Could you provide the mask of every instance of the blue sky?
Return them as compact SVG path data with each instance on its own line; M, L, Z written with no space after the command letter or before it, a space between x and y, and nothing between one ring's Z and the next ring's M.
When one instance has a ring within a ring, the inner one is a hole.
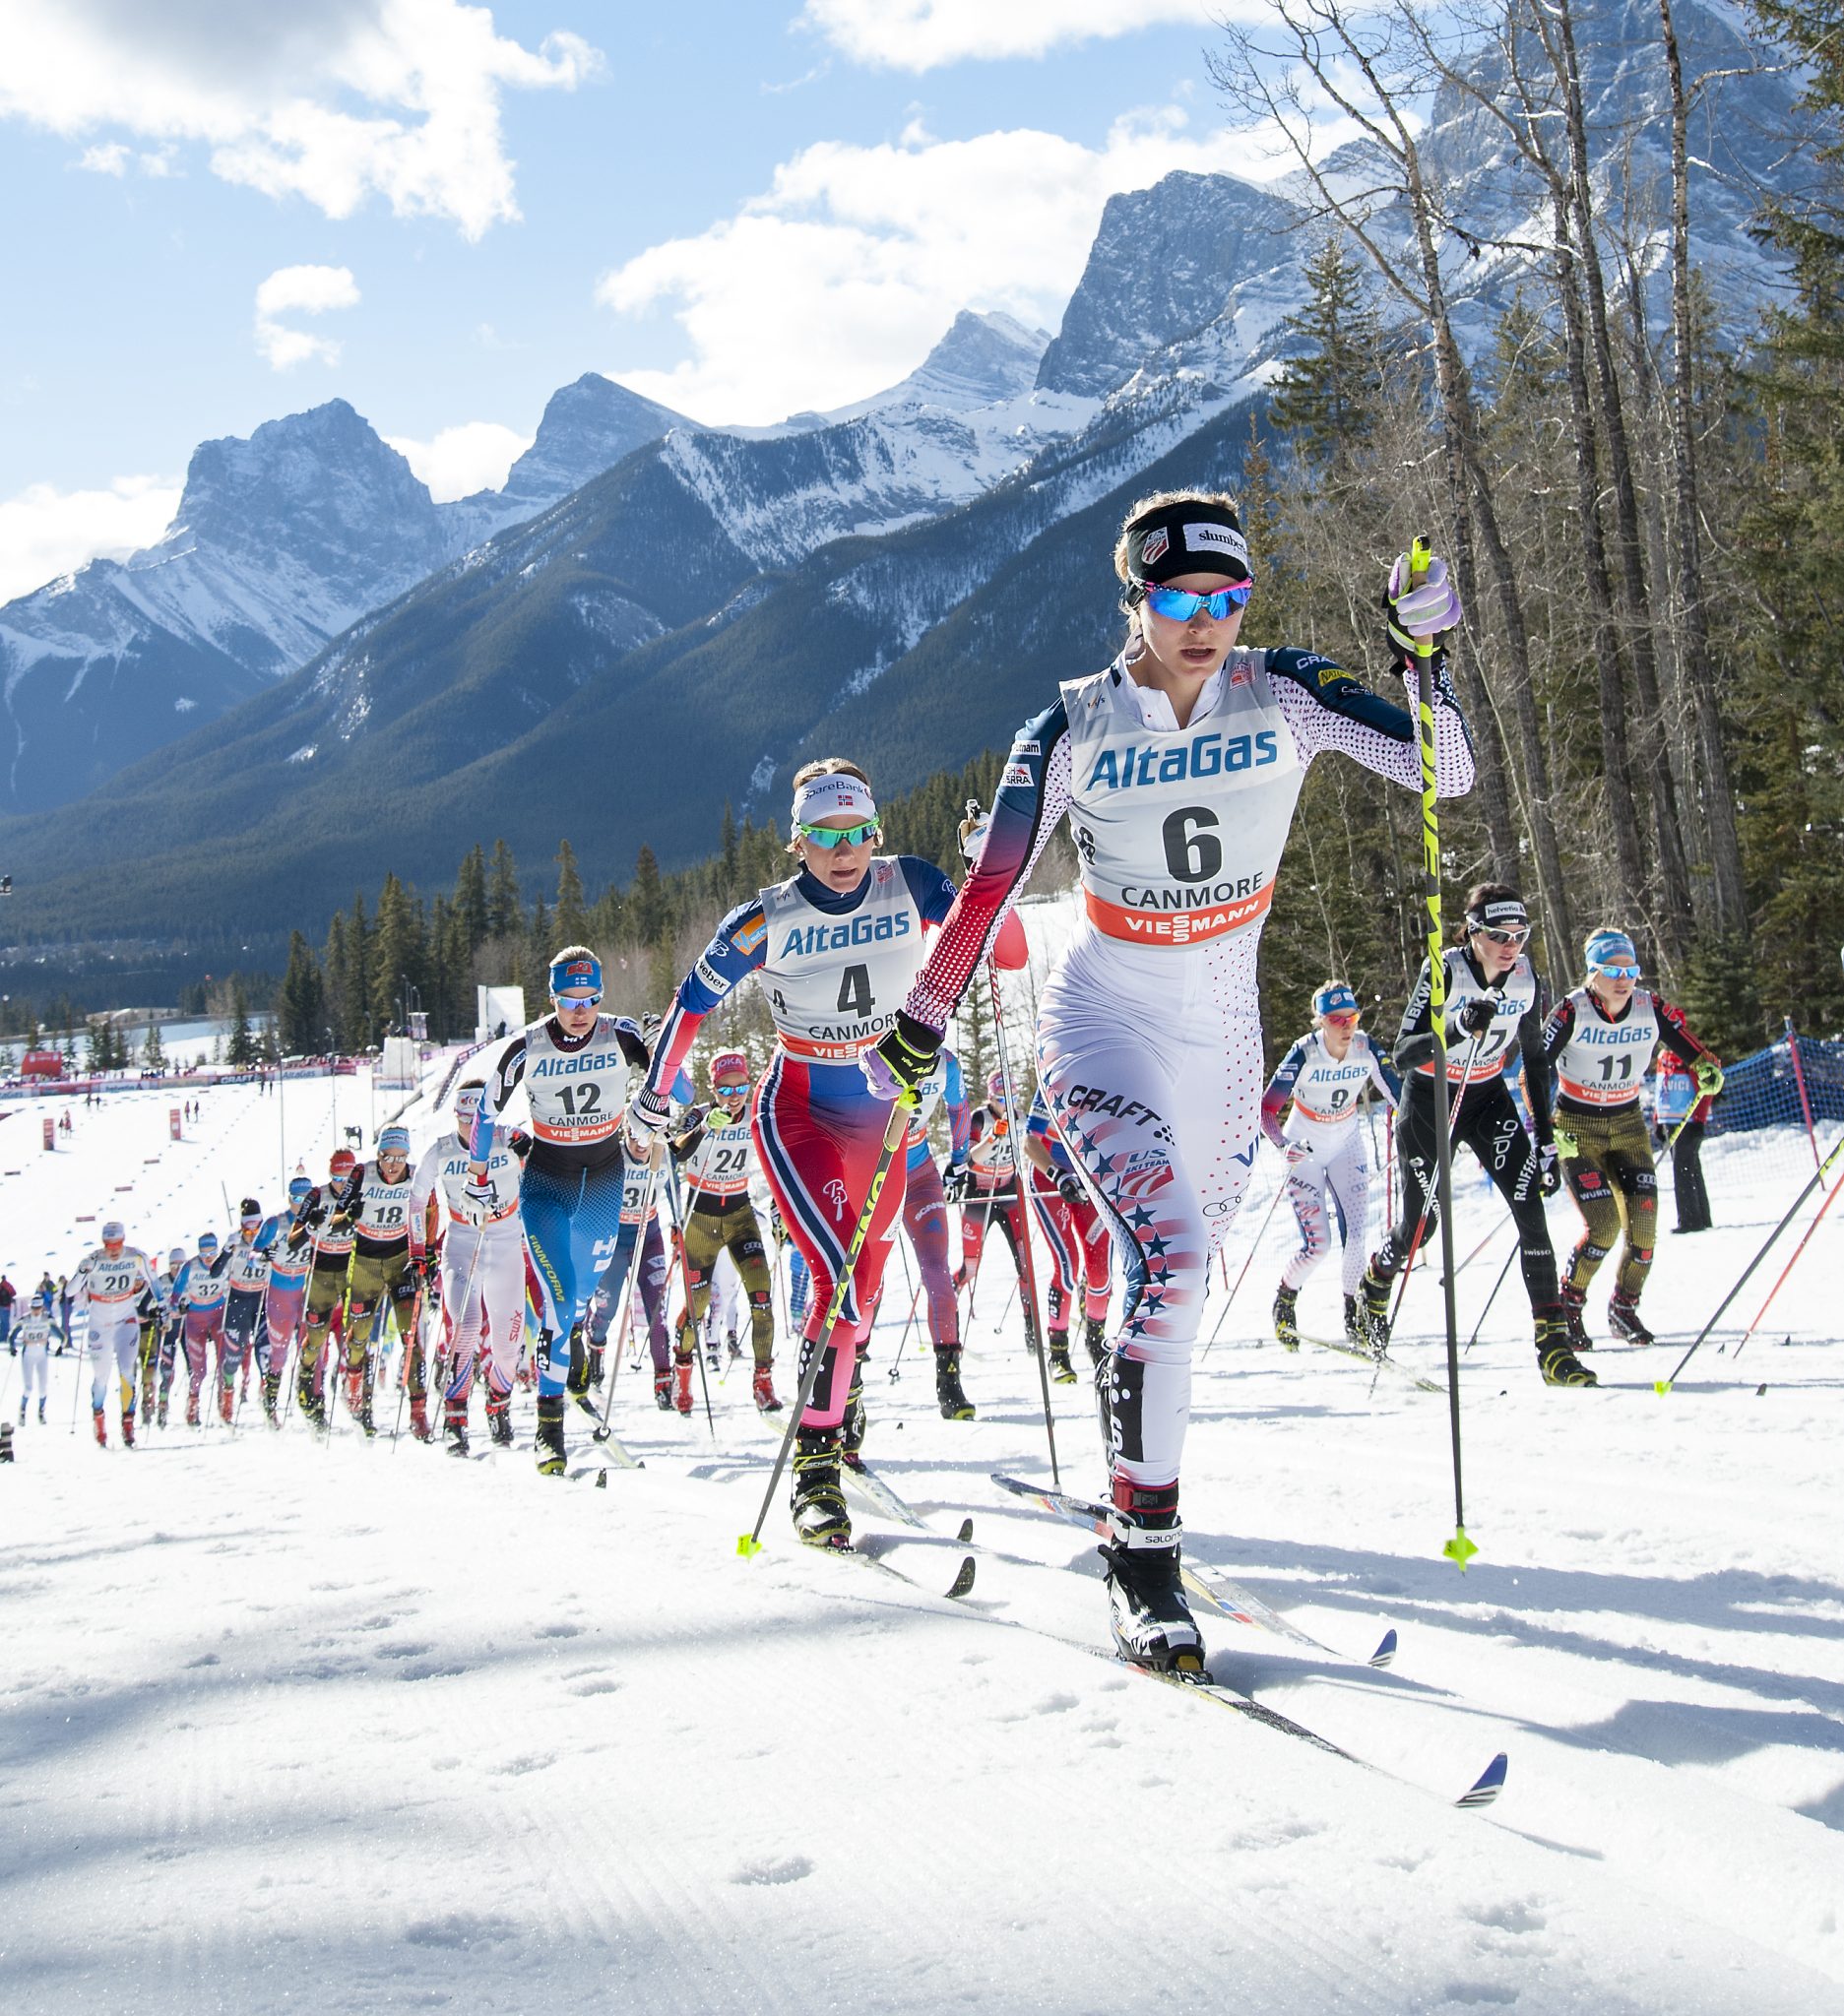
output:
M0 13L0 154L12 312L0 320L0 598L101 551L122 551L159 536L194 444L340 395L401 446L440 496L499 479L555 387L595 368L705 421L765 421L868 395L913 368L961 306L1002 309L1054 329L1109 192L1147 185L1172 168L1263 170L1250 143L1228 135L1202 66L1219 4L1187 0L754 0L676 8L583 0L291 0L287 8L231 0L9 0Z

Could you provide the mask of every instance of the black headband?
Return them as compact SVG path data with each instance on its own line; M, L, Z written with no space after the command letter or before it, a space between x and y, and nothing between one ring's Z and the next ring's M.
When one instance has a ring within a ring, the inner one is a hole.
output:
M1137 583L1162 583L1190 573L1222 573L1240 581L1252 578L1246 541L1237 514L1227 507L1199 499L1165 505L1149 513L1127 534L1127 562L1129 577Z

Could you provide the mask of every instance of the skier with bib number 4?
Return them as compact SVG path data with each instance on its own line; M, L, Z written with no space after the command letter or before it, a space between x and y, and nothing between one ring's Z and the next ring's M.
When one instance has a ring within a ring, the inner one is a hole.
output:
M1117 1332L1100 1377L1111 1476L1112 1539L1103 1550L1115 1640L1126 1659L1186 1674L1202 1671L1203 1648L1180 1584L1179 1476L1194 1350L1213 1257L1235 1220L1257 1144L1264 1062L1255 971L1258 940L1308 762L1325 753L1344 753L1407 790L1421 788L1416 721L1316 652L1241 648L1238 639L1254 577L1235 501L1219 493L1176 492L1146 498L1126 518L1113 553L1130 634L1108 668L1073 680L1013 741L980 858L893 1030L864 1063L874 1089L891 1098L927 1071L947 1024L1043 847L1067 813L1079 859L1086 918L1039 998L1038 1075L1056 1125L1113 1237L1125 1281ZM1406 554L1391 573L1389 598L1397 670L1413 670L1416 640L1451 631L1461 612L1442 561L1412 586ZM1441 658L1434 659L1436 786L1448 797L1471 788L1473 753Z
M888 1105L868 1090L858 1060L890 1028L923 962L923 931L948 916L955 886L937 866L915 856L875 854L881 829L869 782L858 767L836 758L805 765L795 777L791 847L800 871L733 910L680 986L660 1038L648 1083L628 1116L637 1149L668 1122L670 1091L704 1018L750 973L759 976L777 1030L777 1052L755 1089L754 1142L775 1205L813 1275L802 1360L816 1346L882 1151ZM863 1430L857 1365L869 1330L904 1191L904 1160L891 1162L795 1438L792 1506L796 1533L809 1545L849 1547L851 1528L839 1472Z

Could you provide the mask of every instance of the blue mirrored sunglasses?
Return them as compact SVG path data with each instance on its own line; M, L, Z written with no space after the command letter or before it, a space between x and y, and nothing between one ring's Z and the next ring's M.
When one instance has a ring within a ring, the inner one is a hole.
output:
M845 829L800 824L798 831L821 850L831 850L841 846L858 846L872 840L880 830L879 821L872 820Z
M1252 580L1204 595L1154 585L1144 585L1145 600L1156 614L1169 620L1188 621L1202 608L1212 620L1223 620L1234 609L1243 608L1249 600L1253 585Z
M603 993L599 990L593 993L585 995L573 993L554 995L552 999L559 1010L580 1010L598 1007L603 999Z
M1621 959L1612 962L1602 962L1595 965L1590 970L1612 979L1629 979L1635 981L1640 977L1641 968L1636 964Z

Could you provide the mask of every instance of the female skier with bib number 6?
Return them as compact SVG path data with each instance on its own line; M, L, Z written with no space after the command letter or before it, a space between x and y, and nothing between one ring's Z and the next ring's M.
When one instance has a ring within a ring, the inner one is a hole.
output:
M1107 669L1071 680L1012 743L983 852L891 1034L864 1062L868 1079L889 1098L923 1072L1000 919L1059 819L1067 812L1080 861L1086 919L1040 998L1038 1075L1058 1129L1113 1233L1125 1275L1120 1327L1101 1372L1109 1444L1113 1539L1104 1548L1115 1639L1128 1660L1176 1670L1201 1670L1203 1650L1179 1582L1178 1472L1189 1402L1190 1366L1212 1257L1238 1211L1258 1139L1263 1066L1255 951L1307 763L1323 752L1345 753L1405 789L1421 786L1415 720L1316 652L1240 648L1238 638L1252 585L1248 547L1232 498L1185 491L1148 497L1125 520L1113 554L1131 631ZM1406 555L1389 577L1390 634L1399 669L1413 667L1416 640L1450 631L1461 612L1442 561L1412 586ZM1474 766L1465 724L1437 657L1434 710L1437 788L1450 797L1470 788Z

